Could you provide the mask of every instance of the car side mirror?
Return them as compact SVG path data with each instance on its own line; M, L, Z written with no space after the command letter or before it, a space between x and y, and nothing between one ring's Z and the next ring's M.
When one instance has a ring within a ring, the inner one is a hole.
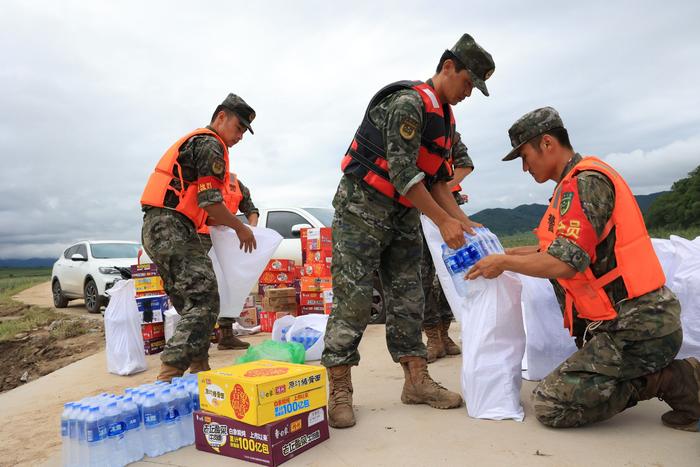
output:
M291 229L291 233L293 237L300 237L300 233L301 229L307 228L311 228L313 227L309 224L304 223L302 224L297 224L293 225Z
M76 253L71 256L71 260L74 261L87 261L87 257L86 259L82 254Z

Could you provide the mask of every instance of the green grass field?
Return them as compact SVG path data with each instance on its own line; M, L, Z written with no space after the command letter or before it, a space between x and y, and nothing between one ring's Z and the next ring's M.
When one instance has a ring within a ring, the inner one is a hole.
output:
M8 300L14 295L23 290L43 282L50 280L51 276L51 268L0 268L0 302Z
M695 227L691 228L678 230L663 229L663 228L649 230L649 233L652 238L668 239L672 235L680 236L687 239L692 240L699 236L700 236L700 227ZM501 242L505 248L520 246L533 245L537 245L537 240L535 236L532 232L524 232L522 233L514 234L500 237Z

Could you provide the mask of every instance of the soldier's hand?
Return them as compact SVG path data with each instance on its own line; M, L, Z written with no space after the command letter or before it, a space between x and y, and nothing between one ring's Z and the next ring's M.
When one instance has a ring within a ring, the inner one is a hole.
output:
M465 241L463 234L464 230L461 222L451 217L450 217L438 225L442 238L449 247L453 249L457 249L464 245Z
M492 279L497 277L503 273L504 269L502 264L502 260L505 255L499 254L491 254L480 260L469 270L465 276L466 279L471 280L479 277L483 277L487 279Z
M475 235L475 231L473 229L476 227L483 227L483 225L479 223L470 220L468 221L461 221L462 227L467 234L471 235Z
M240 241L240 249L242 249L247 253L251 252L257 247L255 238L253 233L251 229L246 225L242 225L242 228L236 230L237 235Z

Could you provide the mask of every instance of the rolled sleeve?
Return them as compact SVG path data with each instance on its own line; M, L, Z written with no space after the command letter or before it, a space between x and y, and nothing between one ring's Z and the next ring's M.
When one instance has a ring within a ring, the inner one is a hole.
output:
M388 106L386 117L386 123L384 127L384 138L386 146L386 156L390 181L398 192L404 196L415 184L425 179L425 174L416 166L421 139L421 130L423 122L422 107L422 102L415 91L406 91L399 93ZM401 133L402 124L414 128L413 135L406 139Z
M211 136L206 136L199 138L194 149L194 155L197 173L197 199L199 207L203 208L214 204L223 202L222 190L227 169L222 146L217 139Z
M254 204L252 200L250 190L239 179L238 182L242 197L241 201L239 205L239 210L247 217L254 213L259 215L259 211Z
M452 159L453 167L458 168L474 168L473 162L468 153L468 149L462 140L460 133L456 131L455 135L454 142L452 146Z

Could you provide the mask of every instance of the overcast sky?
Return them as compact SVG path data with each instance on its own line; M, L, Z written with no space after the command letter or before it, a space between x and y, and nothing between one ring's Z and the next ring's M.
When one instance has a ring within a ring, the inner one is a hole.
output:
M249 187L258 206L329 206L340 176L339 164L371 96L385 84L399 79L429 79L443 50L450 47L467 31L495 58L496 71L488 82L491 98L475 92L454 109L458 125L477 169L462 186L470 197L467 212L546 201L554 185L537 185L516 160L507 164L499 161L509 149L507 129L523 113L548 104L558 109L579 153L597 155L617 166L637 195L666 190L700 163L700 31L700 1L538 2L403 1L399 2L267 1L20 1L4 1L0 18L0 258L55 257L68 245L80 239L140 239L141 219L139 199L149 173L166 148L188 131L207 124L216 105L231 91L241 95L256 111L255 132L231 149L231 166Z

